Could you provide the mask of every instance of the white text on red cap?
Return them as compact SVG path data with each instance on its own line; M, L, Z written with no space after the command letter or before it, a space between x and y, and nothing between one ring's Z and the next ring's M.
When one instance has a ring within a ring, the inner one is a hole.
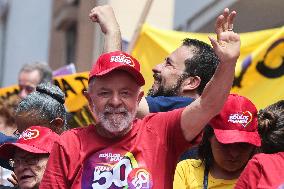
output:
M252 119L252 115L251 112L247 111L246 112L240 113L230 114L229 117L228 122L234 123L238 123L243 125L245 128L248 124L249 123L250 123Z
M134 63L132 59L131 58L124 55L125 54L121 54L116 56L111 56L110 61L110 62L123 63L128 65L134 67Z
M28 140L33 139L38 137L40 132L36 129L29 129L25 130L20 136L19 139L23 138L24 140Z

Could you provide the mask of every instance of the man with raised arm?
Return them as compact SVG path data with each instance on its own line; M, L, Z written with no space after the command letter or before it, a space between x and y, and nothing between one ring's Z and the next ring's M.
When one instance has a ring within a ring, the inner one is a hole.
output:
M142 118L150 113L160 112L164 112L179 108L184 107L191 103L192 101L200 96L206 85L212 77L219 63L219 60L212 47L205 43L196 39L185 38L180 47L167 56L163 62L157 65L152 69L153 73L154 82L147 96L142 98L137 111L137 117ZM109 52L117 50L121 50L121 33L116 19L112 7L108 5L94 7L89 16L93 22L97 22L105 36L104 51ZM229 13L229 9L225 9L224 16L228 17Z
M220 60L219 64L214 75L205 88L201 96L185 108L173 110L169 112L152 114L142 119L135 119L137 108L143 94L140 89L145 82L140 70L139 62L128 54L118 51L106 53L101 55L90 71L88 89L86 95L91 109L97 121L95 125L70 130L61 135L59 142L54 145L40 188L50 189L55 188L96 188L146 188L165 189L172 188L173 177L178 158L182 152L188 149L198 135L211 118L218 114L227 98L233 81L236 62L240 52L240 37L231 30L233 19L236 13L232 12L227 14L227 10L217 18L215 29L217 36L217 41L210 37L214 50Z

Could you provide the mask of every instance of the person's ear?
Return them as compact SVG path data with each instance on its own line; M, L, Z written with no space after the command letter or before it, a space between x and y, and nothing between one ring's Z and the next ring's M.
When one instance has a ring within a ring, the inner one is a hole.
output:
M182 88L183 92L192 91L197 90L197 89L199 86L201 82L201 78L198 76L192 76L194 77L189 77L186 79L184 81L182 85Z
M62 118L56 117L58 118L53 119L50 123L52 127L53 129L54 127L54 129L57 133L61 133L63 130L64 124L64 120Z
M144 91L140 91L138 95L138 102L137 100L138 104L139 104L144 95Z

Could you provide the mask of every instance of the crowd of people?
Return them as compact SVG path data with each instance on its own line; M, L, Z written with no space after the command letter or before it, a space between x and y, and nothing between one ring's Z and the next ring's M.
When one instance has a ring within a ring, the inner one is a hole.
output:
M250 188L284 188L284 108L284 101L277 102L258 112L254 104L246 97L230 93L234 77L236 63L240 53L240 36L232 30L236 12L226 8L216 20L215 29L217 39L209 37L212 46L196 39L186 38L178 48L166 57L164 61L153 68L154 82L146 97L140 88L146 83L140 71L140 62L130 55L121 51L121 37L120 30L111 6L106 5L93 8L89 16L93 22L98 23L105 37L104 52L94 63L90 71L87 90L85 96L96 123L85 127L69 129L67 114L64 104L65 96L61 89L52 84L52 76L50 68L45 64L40 62L24 65L19 74L19 102L7 105L4 100L0 102L0 165L9 177L6 183L2 182L0 188L41 189L76 189L125 188L154 189L229 188L245 189Z

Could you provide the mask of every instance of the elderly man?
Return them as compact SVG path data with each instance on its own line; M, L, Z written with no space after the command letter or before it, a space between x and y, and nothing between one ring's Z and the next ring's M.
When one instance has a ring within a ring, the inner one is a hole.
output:
M18 181L18 185L20 189L38 189L49 157L52 147L53 143L59 139L59 135L55 133L51 130L45 127L37 126L32 126L24 131L19 139L16 143L9 143L3 144L0 148L0 156L5 159L10 161L10 165L14 168L15 175L17 176Z
M20 88L19 97L22 99L26 97L26 96L34 91L35 91L36 86L41 83L52 82L52 71L46 63L40 62L34 62L30 64L25 64L21 69L19 73L18 80L19 90Z
M210 39L216 54L221 59L214 75L203 91L202 95L187 107L169 112L152 114L140 120L135 119L137 108L143 94L140 89L145 84L138 61L129 55L120 51L111 52L101 55L90 71L88 90L86 94L90 107L96 117L97 123L88 127L70 130L61 135L60 141L55 143L40 188L115 188L172 188L173 176L177 161L181 153L187 149L212 117L219 113L229 93L233 81L235 65L240 51L240 40L238 35L231 30L232 18L236 13L232 12L228 16L220 15L216 22L217 41Z

